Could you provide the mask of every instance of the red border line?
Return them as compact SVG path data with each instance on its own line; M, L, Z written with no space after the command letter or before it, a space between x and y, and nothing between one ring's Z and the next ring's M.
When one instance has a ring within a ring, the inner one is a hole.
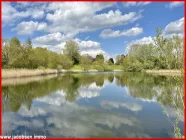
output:
M0 34L1 45L0 50L0 62L1 66L0 64L1 69L0 70L0 77L2 77L2 52L1 54L2 50L2 10L0 10L0 16L1 14L0 23L1 23ZM0 124L1 128L0 126L1 130L0 128L0 133L2 136L2 117L1 119L2 115L2 104L0 106L0 113L1 111L0 118ZM2 80L0 80L0 84L1 86L0 90L0 94L1 98L0 96L1 102L2 103ZM2 1L0 4L0 9L2 9Z
M186 96L185 98L186 90L186 78L185 74L186 68L186 50L185 52L186 48L186 42L185 37L186 33L185 35L186 31L186 27L185 20L186 13L185 2L184 5L184 73L183 71L184 77L184 138L185 140L186 131L185 127L186 129L185 120L186 120L185 113L186 113L185 108Z
M173 0L116 0L118 1L114 0L0 0L3 2L185 2L186 0L175 0L177 1Z
M16 0L1 0L0 7L1 10L0 13L1 16L0 21L1 26L0 31L1 32L0 35L1 44L0 51L2 52L2 2L145 2L143 1L148 2L184 2L184 95L186 94L186 78L185 74L186 68L186 44L185 35L186 30L185 17L186 14L185 3L186 0L175 0L177 1L171 0L150 0L152 1L146 0L126 0L128 1L122 0L97 0L93 1L89 0ZM108 140L106 139L113 140L121 140L125 139L126 140L143 139L151 140L154 139L160 140L167 139L181 140L185 139L186 132L185 125L185 119L186 121L185 114L185 107L184 110L184 138L45 138L48 140L48 139L57 140L61 139L66 140L72 139L83 140L87 139L94 140ZM2 135L2 99L2 81L1 79L0 82L1 86L0 91L1 98L0 113L1 111L0 118L0 126L1 124L0 131L0 135ZM1 52L0 54L0 59L1 67L0 65L1 70L0 71L0 76L2 80L2 54ZM186 100L186 99L185 95L184 98L184 105Z

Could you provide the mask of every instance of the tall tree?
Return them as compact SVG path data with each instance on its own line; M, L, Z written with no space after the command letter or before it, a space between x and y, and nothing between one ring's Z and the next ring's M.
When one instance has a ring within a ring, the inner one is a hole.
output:
M9 59L9 40L8 39L4 39L3 37L2 44L2 64L3 68L6 67L8 67Z
M91 57L88 55L84 55L82 56L81 57L80 62L84 70L84 71L88 71L90 64L91 66L92 61Z
M18 38L17 37L13 37L12 40L11 38L9 43L11 47L21 47L21 44Z
M63 53L67 56L71 58L73 60L73 64L79 64L80 58L80 53L78 44L74 41L70 40L71 41L67 41L64 50L63 48Z
M110 65L113 65L114 63L113 57L112 59L111 57L108 61L109 66Z
M104 58L103 54L98 54L95 59L94 62L94 63L99 64L103 64L104 62Z
M160 27L156 27L156 36L153 40L156 46L157 52L158 52L157 55L159 63L159 67L164 69L165 68L166 68L168 64L167 63L166 56L164 52L165 52L167 48L166 47L167 39L163 37L165 36L162 35L162 28Z
M116 58L116 63L114 64L118 65L121 65L122 64L125 57L125 55L123 54L121 55L117 55Z
M26 46L32 48L32 42L30 38L29 37L26 41Z

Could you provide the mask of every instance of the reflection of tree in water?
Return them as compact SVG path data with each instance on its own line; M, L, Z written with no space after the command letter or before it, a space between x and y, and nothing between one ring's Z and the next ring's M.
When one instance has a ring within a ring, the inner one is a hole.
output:
M176 89L181 88L183 91L183 80L181 77L175 78L178 80L174 80L176 79L170 76L171 77L160 76L156 76L140 73L123 73L125 74L115 75L116 80L116 84L122 86L127 86L129 90L131 96L138 98L148 99L150 100L154 98L152 97L156 97L158 102L159 101L161 100L161 102L165 105L170 105L172 104L171 97L175 96L176 94ZM163 96L167 94L169 96ZM177 103L179 102L177 99Z
M102 87L104 84L104 76L100 75L96 75L98 76L95 76L95 81L97 86Z
M182 78L176 77L172 77L173 80L169 80L169 83L172 83L167 85L169 86L164 87L166 86L162 85L162 92L163 96L160 98L158 98L158 102L162 105L163 109L164 109L163 112L167 117L167 118L172 125L173 125L174 129L174 136L177 138L182 138L183 136L183 135L179 126L179 122L185 120L183 119L184 115L184 107L185 109L184 100L184 95L183 80L183 76ZM167 105L175 109L175 117L174 119L170 116L168 111L165 109ZM172 102L171 103L171 104L168 103Z
M12 85L7 86L7 85L2 87L3 91L3 111L7 111L10 110L14 112L17 112L21 106L21 105L25 105L29 109L30 109L32 104L32 100L36 98L40 98L47 95L51 94L59 90L63 90L65 94L66 100L71 102L75 101L78 96L79 96L78 89L83 86L88 86L93 83L95 82L97 86L103 87L104 83L104 79L108 79L108 77L112 78L113 80L114 75L112 74L104 74L106 75L100 74L91 74L93 75L85 74L65 74L65 75L48 79L32 82L26 84Z
M162 103L160 104L166 105L170 105L175 106L179 108L183 109L183 100L179 100L182 99L183 99L184 94L182 93L184 93L183 84L183 78L175 77L171 77L173 78L167 78L166 82L162 82L160 86L161 86L162 94L162 96L160 97L158 97L158 101ZM180 97L181 95L181 99Z
M31 105L32 107L32 101L37 98L41 98L47 95L57 92L58 90L62 90L65 94L63 98L65 97L67 101L72 102L76 100L80 95L81 87L89 87L93 83L97 86L101 87L106 83L103 81L107 80L112 83L114 81L117 85L122 87L126 86L129 90L129 94L135 98L150 99L156 98L158 102L165 106L170 106L175 107L175 104L179 109L183 110L183 107L179 99L180 94L176 94L179 89L183 93L183 78L177 78L161 76L154 76L141 73L130 73L96 74L82 74L76 73L78 74L66 74L62 76L55 77L47 80L43 80L35 82L31 82L26 84L3 86L3 111L12 111L17 112L20 108L23 105L32 110ZM127 105L123 105L121 106L128 107ZM134 107L129 109L134 110Z
M182 137L181 130L178 126L179 121L183 120L184 100L184 94L183 77L179 77L169 76L170 77L162 76L156 76L144 74L140 74L134 73L136 74L129 74L117 75L115 76L117 80L116 84L123 86L127 86L129 90L130 95L137 98L148 99L152 99L155 97L158 102L158 103L162 105L163 111L166 115L169 121L174 127L174 133L175 137ZM175 117L173 121L171 117L170 119L169 113L174 113L172 112L168 112L163 108L170 107L174 109L175 111Z
M82 74L76 73L78 74L66 74L62 76L52 78L47 80L43 80L35 82L31 82L26 84L3 86L3 110L11 110L15 112L18 111L22 104L28 107L28 109L31 108L32 100L36 98L40 98L55 92L62 89L65 94L66 100L72 102L76 100L79 95L78 90L81 87L87 87L93 83L96 83L96 85L102 87L104 84L104 80L109 80L107 81L113 82L114 76L116 79L115 83L119 86L127 86L129 90L130 95L137 98L149 99L153 99L154 96L158 101L165 105L170 105L173 103L171 99L174 96L175 102L178 107L180 106L175 93L177 88L181 86L183 91L183 79L179 81L179 77L177 81L172 77L158 76L154 76L141 73L127 73L105 74Z
M42 80L38 82L33 82L26 84L17 85L5 86L2 87L3 93L3 109L9 109L16 112L16 110L17 112L22 104L27 106L29 110L30 106L31 108L32 100L35 98L39 98L49 94L53 92L57 91L58 88L60 88L60 83L58 83L58 80L60 79L53 78L49 80ZM7 108L6 106L8 105L9 107Z
M109 82L112 83L114 79L114 75L112 74L111 73L108 77Z
M77 77L73 77L73 76L69 74L70 75L67 75L63 76L63 84L62 82L63 86L62 88L63 90L66 94L66 100L71 102L75 101L79 93L78 94L78 89L81 85L79 79Z

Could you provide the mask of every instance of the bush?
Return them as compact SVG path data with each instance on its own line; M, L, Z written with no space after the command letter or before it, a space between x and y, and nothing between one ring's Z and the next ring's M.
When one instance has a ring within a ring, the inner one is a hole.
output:
M106 65L103 65L104 71L112 71L113 70L110 66Z
M80 63L84 70L84 71L88 71L90 66L92 62L92 61L91 57L87 55L83 55L82 57L81 55Z
M66 57L65 58L63 62L62 60L62 68L65 69L69 69L73 66L73 62L70 58Z
M132 57L128 58L125 58L123 62L123 67L125 71L134 72L138 72L143 70L143 64L139 61L136 59Z
M134 63L130 65L127 67L127 71L132 72L139 72L143 70L143 66L142 63L138 62L136 63Z
M103 72L104 71L104 67L100 65L95 65L94 68L95 69L100 72Z
M144 62L143 65L144 69L153 69L154 67L154 62L153 62L149 60L148 60Z

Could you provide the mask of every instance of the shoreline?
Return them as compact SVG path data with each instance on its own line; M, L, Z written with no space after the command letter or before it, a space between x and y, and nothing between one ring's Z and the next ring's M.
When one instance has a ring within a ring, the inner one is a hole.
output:
M181 70L146 70L145 72L150 74L164 76L183 76L184 74L184 72L183 74Z
M89 71L77 70L69 70L61 69L63 70L49 69L42 69L44 70L40 69L2 69L2 79L8 79L21 78L25 78L29 77L28 78L32 77L45 76L57 74L68 73L83 73L96 72L100 72L97 70L93 69L87 70ZM116 70L109 71L110 72L117 72L122 71L124 70L114 69ZM108 71L102 71L107 73Z
M74 70L67 70L61 69L63 70L49 69L2 69L2 79L6 79L23 78L27 78L41 76L47 76L55 74L70 73L83 73L96 72L100 72L100 71L93 69L87 70L89 71L78 70L72 69ZM143 72L150 74L156 75L169 76L181 76L183 75L181 71L182 70L146 70ZM126 72L123 70L119 69L115 69L111 71L102 71L105 72Z

